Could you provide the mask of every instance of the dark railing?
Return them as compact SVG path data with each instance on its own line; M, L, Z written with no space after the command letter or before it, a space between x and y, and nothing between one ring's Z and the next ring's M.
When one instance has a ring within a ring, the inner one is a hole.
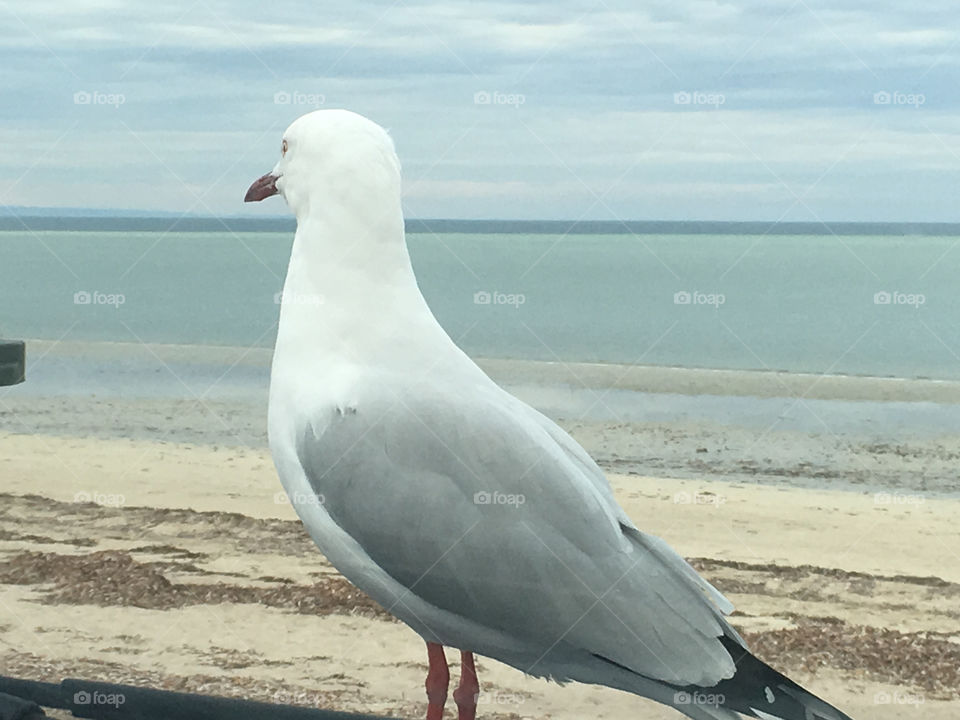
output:
M125 685L65 678L58 684L0 676L0 720L31 720L44 717L41 707L69 710L76 717L98 720L390 720L385 718L232 698L168 691Z
M16 384L24 381L25 373L25 344L21 341L0 340L0 386L7 386Z

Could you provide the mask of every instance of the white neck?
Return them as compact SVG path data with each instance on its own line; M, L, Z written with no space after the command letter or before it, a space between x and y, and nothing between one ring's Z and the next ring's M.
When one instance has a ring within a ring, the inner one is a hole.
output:
M275 357L313 368L347 363L377 367L387 364L416 364L423 361L423 355L456 348L437 323L422 297L413 272L404 238L403 221L398 202L397 213L375 219L328 215L299 220L283 293Z

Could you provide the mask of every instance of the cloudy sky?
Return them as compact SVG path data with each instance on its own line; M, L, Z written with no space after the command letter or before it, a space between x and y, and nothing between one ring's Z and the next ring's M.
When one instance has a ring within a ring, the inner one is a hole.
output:
M960 221L957 181L960 171L960 7L952 0L921 3L794 0L619 2L431 2L363 0L347 3L222 0L154 4L119 0L33 0L29 3L1 2L0 204L138 209L244 215L283 213L282 201L244 207L240 201L249 182L275 164L282 130L297 116L316 107L346 107L367 115L391 130L404 166L407 215L414 217L496 218L881 220Z

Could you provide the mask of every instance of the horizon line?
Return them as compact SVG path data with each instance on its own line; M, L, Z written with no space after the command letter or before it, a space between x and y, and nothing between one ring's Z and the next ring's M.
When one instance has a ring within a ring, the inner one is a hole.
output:
M939 234L960 236L960 222L942 221L773 220L631 219L521 219L499 218L405 218L405 230L411 233L450 232L500 234L653 234L713 234L736 233L744 234L881 235ZM103 231L258 232L288 232L296 227L295 217L288 215L261 216L178 214L169 212L153 215L153 211L132 211L90 210L49 207L0 206L9 211L7 216L0 215L0 231L77 230ZM27 214L33 210L40 214Z

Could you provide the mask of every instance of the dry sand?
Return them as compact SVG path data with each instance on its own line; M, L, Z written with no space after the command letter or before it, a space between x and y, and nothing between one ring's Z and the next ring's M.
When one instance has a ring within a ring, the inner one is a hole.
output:
M5 674L47 680L74 677L166 687L416 718L422 717L425 653L421 640L349 587L314 549L282 495L267 451L259 447L231 447L113 438L7 434L0 436L0 658ZM884 494L611 475L618 498L639 526L668 540L731 598L739 610L733 619L759 655L858 718L952 720L960 716L960 500L889 491ZM676 712L616 691L579 685L563 688L530 678L491 660L480 660L482 718L676 718Z

